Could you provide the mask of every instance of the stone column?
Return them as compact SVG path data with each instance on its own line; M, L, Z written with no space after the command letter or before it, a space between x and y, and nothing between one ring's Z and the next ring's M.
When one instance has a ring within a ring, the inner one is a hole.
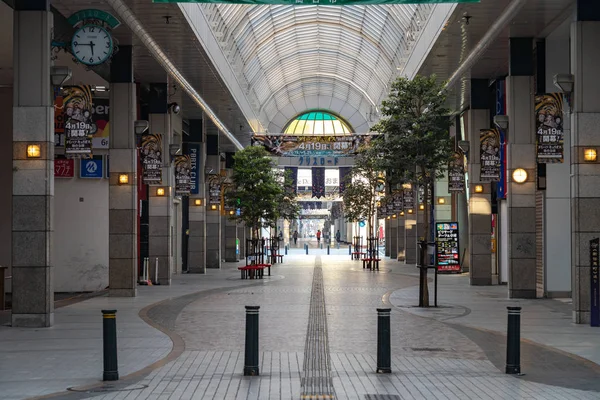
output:
M221 253L221 217L220 204L214 210L211 205L207 202L206 215L206 268L220 268L222 256ZM215 126L211 123L205 120L205 124L207 155L207 159L206 170L209 175L220 175L219 135ZM209 196L209 179L207 176L206 183L207 200Z
M536 298L536 292L536 195L536 150L534 100L534 85L533 38L511 38L509 70L510 75L507 79L507 114L509 118L507 162L508 180L508 192L507 199L509 223L509 250L508 254L509 268L509 298ZM525 183L516 183L512 178L512 173L517 167L527 170L528 177ZM471 268L477 268L472 262Z
M391 218L389 219L386 218L384 224L384 234L386 239L385 252L385 257L389 257L391 253L391 241L390 243L391 237Z
M136 296L138 271L137 233L138 221L138 185L136 140L134 126L137 114L136 86L133 80L132 46L120 46L111 63L110 104L110 132L109 149L110 165L109 190L109 296ZM128 184L119 184L119 177L122 173L128 176Z
M158 282L162 285L169 285L171 280L171 273L173 269L173 260L172 237L174 229L172 218L173 214L174 179L171 167L169 150L170 124L170 117L168 113L167 98L167 84L163 83L150 84L149 117L150 126L149 133L162 134L163 149L162 156L163 163L161 184L154 184L149 187L149 249L150 277L154 278L156 262L158 258Z
M50 46L52 38L53 16L49 9L49 1L22 1L15 1L13 51L14 80L13 125L12 248L12 327L47 327L53 325L54 311L52 248L54 200L53 162L54 158L53 97L50 77L51 57ZM39 146L40 153L38 158L27 158L29 144Z
M397 223L398 223L397 234L397 241L396 239L397 247L397 261L405 261L405 216L405 212L398 214ZM404 215L399 215L403 213Z
M189 137L184 146L186 154L190 155L192 162L195 176L192 176L193 184L191 191L189 202L189 230L188 253L188 269L189 273L206 273L205 257L206 253L206 209L207 199L205 187L205 172L206 148L203 131L203 120L189 120Z
M575 77L575 84L573 92L571 124L572 133L571 148L571 217L572 257L573 320L577 323L590 323L590 269L589 240L600 237L600 166L599 162L585 162L583 156L585 148L593 148L600 154L600 136L597 131L600 124L600 78L597 73L598 61L598 43L600 39L600 8L598 3L591 0L577 0L577 21L571 25L571 72Z
M389 257L394 260L397 259L398 250L397 248L398 226L398 215L394 213L388 221L390 226L389 231L389 241L386 238L386 249L389 242L390 251Z
M492 187L490 181L485 181L481 178L480 151L480 130L491 128L489 105L490 94L487 80L471 79L471 87L472 109L467 113L468 123L468 139L470 143L470 150L468 156L469 188L470 194L469 198L468 229L469 234L468 239L469 249L470 285L492 285L492 261L491 244L492 222L491 195ZM475 189L478 185L483 187L483 192L476 193Z

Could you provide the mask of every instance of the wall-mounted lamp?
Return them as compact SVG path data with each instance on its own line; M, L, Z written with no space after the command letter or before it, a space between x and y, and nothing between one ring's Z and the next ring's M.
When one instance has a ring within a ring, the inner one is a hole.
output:
M211 210L217 210L217 205L216 204L212 204L211 206Z
M194 199L194 205L197 206L202 206L202 199Z
M445 204L446 200L445 202L445 198L441 197L439 197L438 200L438 204L442 204L441 205Z
M387 219L390 220L392 218L389 216L387 216Z
M70 68L65 66L54 66L50 68L50 73L51 81L52 85L58 87L62 86L65 82L71 78L72 72Z
M396 213L395 215L394 213L392 216L393 219L396 219L397 217Z
M165 188L163 187L158 187L156 190L156 195L161 197L164 196L165 196Z
M424 210L425 209L425 205L423 204L419 204L419 210Z
M28 145L27 146L27 158L40 158L41 156L41 148L39 144L30 144Z
M399 215L402 216L406 215L405 214L404 211L401 211Z
M584 161L589 162L596 162L597 160L597 150L594 148L585 148L584 151Z
M554 85L561 90L565 97L567 101L569 108L569 113L573 112L572 111L572 103L571 105L572 94L574 90L574 75L570 74L556 74L554 77Z
M118 175L118 183L121 185L128 184L129 182L129 175L125 173L122 173Z
M408 190L410 190L412 188L412 184L410 183L404 183L403 185L402 183L402 188Z
M409 214L413 214L414 213L413 209L408 209L407 212Z
M493 117L493 121L495 125L497 125L500 129L505 130L507 130L509 126L509 117L506 115L497 115Z
M232 210L230 210L229 213L229 215L234 215L235 212Z
M484 190L483 185L475 185L474 189L475 193L483 193Z
M459 149L463 151L463 153L468 154L470 148L470 144L469 141L465 140L459 140L457 146L458 144Z
M146 120L136 120L134 123L134 130L136 135L141 135L146 131L147 131L149 126L149 122Z
M513 181L520 184L524 183L527 179L528 174L526 170L522 168L518 168L513 171L512 175Z

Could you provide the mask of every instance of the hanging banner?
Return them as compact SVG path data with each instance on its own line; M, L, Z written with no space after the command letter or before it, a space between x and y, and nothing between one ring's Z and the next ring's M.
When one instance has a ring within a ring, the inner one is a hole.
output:
M200 160L200 147L198 144L184 143L184 152L189 156L190 160L190 194L199 194L199 180L200 176L199 172Z
M65 143L64 130L65 114L63 113L64 105L63 98L59 91L55 97L54 104L54 125L55 143L55 147L64 147Z
M351 167L340 167L339 170L339 192L341 195L344 191L347 183L349 183L348 181L351 177Z
M441 3L477 3L481 0L151 0L155 3L216 3L239 4L246 4L255 5L259 4L268 5L280 4L287 5L325 5L334 6L361 5L394 4L418 4Z
M187 196L191 193L191 159L189 155L177 155L174 160L175 170L175 195Z
M496 185L497 191L497 199L506 199L508 191L508 186L506 185L507 179L507 139L508 137L505 130L500 129L500 153L501 165L500 178ZM496 80L496 108L495 115L506 115L506 80Z
M92 117L92 149L109 149L109 98L93 98Z
M402 191L398 191L394 193L393 198L393 209L394 213L398 213L404 210L403 192Z
M589 241L590 260L590 280L591 284L590 293L591 297L590 302L590 325L594 327L600 326L600 275L599 277L600 269L600 258L599 254L600 248L600 238L596 238Z
M162 134L147 134L142 137L141 151L143 170L143 180L145 184L162 184Z
M480 131L480 177L482 181L498 181L500 177L501 162L500 157L500 135L499 130L494 128L495 129L485 129Z
M291 135L263 135L257 134L252 137L252 143L261 145L274 156L288 157L299 156L324 156L345 157L355 155L359 147L369 142L373 135L367 134L342 135L338 136L314 135L301 136Z
M563 102L562 93L554 93L535 96L536 138L537 163L564 163L564 140L563 117Z
M208 202L209 205L220 205L221 201L221 189L222 177L218 175L209 175L208 182L209 185Z
M411 189L404 189L403 202L404 210L408 211L409 210L414 210L414 191Z
M448 169L448 191L451 192L463 193L465 190L465 180L464 159L464 155L461 149L454 153L452 160L449 164Z
M387 208L386 212L387 216L390 216L394 214L394 199L391 194L390 196L386 197L386 208Z
M63 112L65 143L65 155L69 157L92 158L92 136L94 132L92 117L92 97L91 86L87 85L79 85L77 86L64 86L61 93L63 104Z
M298 178L298 168L296 167L284 167L285 175L290 182L290 183L286 188L287 191L295 195L297 194Z
M325 196L325 168L319 167L311 167L312 175L312 197L320 198Z
M459 243L459 239L458 222L445 222L443 223L436 223L436 258L438 271L461 271L459 254L460 250Z

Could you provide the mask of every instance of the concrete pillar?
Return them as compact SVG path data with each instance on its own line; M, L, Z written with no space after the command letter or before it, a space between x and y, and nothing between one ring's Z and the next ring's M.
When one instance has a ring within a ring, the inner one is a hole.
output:
M190 155L192 159L192 179L193 183L189 201L189 228L188 251L188 269L189 273L206 273L206 267L205 259L206 253L206 209L207 201L205 187L205 173L206 147L204 136L202 120L189 120L189 137L184 146L185 153Z
M571 128L571 211L572 257L573 318L575 323L590 323L590 269L589 240L600 237L600 175L600 163L584 162L583 153L585 148L593 148L600 152L600 137L597 130L600 125L600 78L597 73L599 62L598 43L600 39L600 8L598 2L587 0L577 0L577 21L571 25L571 72L575 77L572 105Z
M510 38L510 49L509 76L507 80L507 113L509 119L507 161L508 183L508 193L507 198L509 225L509 249L508 253L509 281L509 298L536 298L536 218L536 152L534 94L533 38ZM520 184L513 181L512 172L519 167L525 169L528 175L527 182ZM476 267L472 262L471 269Z
M13 54L14 76L13 129L12 244L12 327L47 327L53 325L54 310L52 246L54 207L54 184L53 175L54 143L52 90L50 77L51 57L50 45L52 39L53 17L49 9L49 1L38 1L34 3L16 0L14 16L14 41ZM39 146L40 158L27 159L27 148L30 143Z
M492 223L491 194L492 186L489 179L481 177L480 152L480 130L491 128L489 105L490 93L487 80L471 79L471 86L472 108L468 113L468 139L470 143L470 148L468 159L469 187L470 194L469 198L468 229L469 234L468 239L470 274L470 285L492 285L492 260L491 245ZM478 186L483 186L483 192L478 193L474 190Z
M245 258L246 238L247 238L246 233L247 230L244 223L238 223L236 228L237 230L237 237L239 248L239 252L238 256L241 261Z
M396 239L397 247L397 261L405 261L405 215L400 215L399 213L397 220L398 227L397 230L397 241Z
M158 260L158 282L162 285L169 285L171 280L171 274L173 270L173 245L172 240L174 232L173 219L174 178L171 166L169 150L169 138L171 133L170 124L170 117L167 104L167 84L158 83L150 85L149 116L149 133L162 134L162 162L162 184L154 184L149 187L149 248L150 276L154 277L157 258ZM162 194L158 189L163 189Z
M222 256L221 253L221 216L220 205L217 205L216 209L212 209L211 205L207 201L206 216L206 268L220 268ZM215 126L204 118L206 137L207 159L206 168L207 174L215 176L220 175L219 135ZM210 179L206 178L206 191L208 200L210 194L209 191Z
M136 86L133 80L132 46L120 46L119 51L113 58L111 64L110 103L110 148L109 152L110 162L109 193L109 296L136 297L138 270L137 234L138 220L138 188L136 140L134 126L137 114ZM122 173L128 175L128 185L119 184L119 177Z
M386 249L388 246L388 242L390 249L390 253L389 257L393 260L397 259L398 250L397 246L398 230L398 216L395 212L387 222L389 222L389 240L386 239Z
M237 253L237 222L231 219L230 212L233 210L228 210L223 213L224 217L221 222L222 224L222 251L223 259L227 262L235 262L239 261ZM229 152L225 154L225 168L227 176L231 176L234 161L232 156L236 153Z
M385 249L385 255L386 257L390 257L391 251L391 241L390 243L391 237L391 219L392 218L388 219L385 216L384 225L384 234L386 239L385 244L386 242Z

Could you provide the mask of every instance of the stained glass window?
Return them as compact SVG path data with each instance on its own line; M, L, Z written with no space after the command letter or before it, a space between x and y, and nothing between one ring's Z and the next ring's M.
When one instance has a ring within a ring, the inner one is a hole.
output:
M326 111L310 111L300 115L293 120L289 122L284 131L285 134L296 135L322 135L345 134L351 134L353 131L349 124L333 114Z

